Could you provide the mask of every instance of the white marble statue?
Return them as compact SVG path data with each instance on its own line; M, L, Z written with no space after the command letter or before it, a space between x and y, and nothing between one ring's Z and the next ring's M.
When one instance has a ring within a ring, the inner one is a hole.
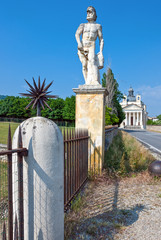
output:
M95 22L97 18L96 11L94 7L91 6L87 8L87 19L88 23L84 23L79 26L77 30L75 35L78 45L78 55L80 60L82 64L83 70L82 68L84 78L85 80L85 85L92 85L101 86L100 83L100 78L99 69L103 68L104 63L103 52L102 54L104 42L102 32L102 25L98 24ZM97 37L99 38L100 51L97 55L95 52L95 44ZM81 38L81 34L82 36L82 41Z

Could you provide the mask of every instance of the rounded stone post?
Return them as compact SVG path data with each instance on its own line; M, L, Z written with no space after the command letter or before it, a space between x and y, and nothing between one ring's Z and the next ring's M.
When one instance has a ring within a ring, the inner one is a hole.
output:
M24 200L24 239L27 240L35 239L42 240L64 240L64 184L63 186L64 178L64 162L63 155L64 149L63 138L60 130L56 124L52 121L42 117L33 117L21 123L22 138L23 146L28 149L28 156L24 157L23 176ZM14 216L18 211L18 193L17 170L17 155L15 155L13 162L13 188ZM18 128L13 136L13 148L17 147L18 133Z

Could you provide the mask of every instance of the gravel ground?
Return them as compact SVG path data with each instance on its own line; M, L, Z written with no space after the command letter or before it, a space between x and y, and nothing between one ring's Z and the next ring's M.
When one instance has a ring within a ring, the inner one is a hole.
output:
M67 223L74 223L74 225L68 225L68 230L71 226L72 230L71 235L65 238L68 239L89 239L126 240L161 240L161 180L155 179L150 176L147 171L127 178L111 180L105 177L105 175L101 177L94 183L89 183L87 190L91 192L86 195L84 203L77 213L73 212L70 212L67 217Z

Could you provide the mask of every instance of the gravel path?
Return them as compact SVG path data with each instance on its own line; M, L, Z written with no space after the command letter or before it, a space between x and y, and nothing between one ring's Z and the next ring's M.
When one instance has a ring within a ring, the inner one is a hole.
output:
M85 198L84 206L76 213L72 212L68 214L68 223L71 221L76 223L72 227L73 229L72 234L65 239L89 239L126 240L161 240L161 180L156 180L149 176L148 172L143 172L145 173L134 175L129 178L125 178L121 180L110 180L103 176L98 179L91 187L89 183L90 192Z

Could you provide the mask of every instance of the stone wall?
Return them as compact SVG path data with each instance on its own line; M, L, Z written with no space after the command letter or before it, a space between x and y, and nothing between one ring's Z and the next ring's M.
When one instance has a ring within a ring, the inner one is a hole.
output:
M105 151L107 151L109 147L112 142L114 137L118 134L118 127L116 126L106 126L105 131Z
M147 125L146 128L147 131L152 131L161 132L161 126L160 125L156 126L158 125Z

